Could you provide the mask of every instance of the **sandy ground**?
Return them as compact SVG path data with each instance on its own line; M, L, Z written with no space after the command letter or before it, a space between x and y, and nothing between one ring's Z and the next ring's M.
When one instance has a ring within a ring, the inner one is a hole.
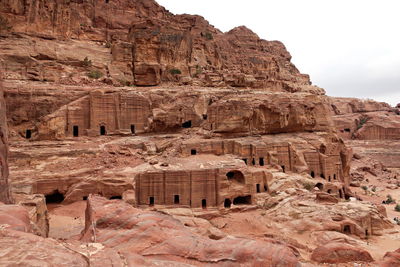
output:
M375 259L379 259L383 257L385 253L389 251L393 251L400 248L400 225L395 224L394 218L396 217L400 218L400 212L395 211L396 204L384 204L387 213L387 217L393 222L394 228L388 231L388 234L381 236L371 236L368 241L368 245L367 249ZM391 195L396 202L400 204L400 189L390 189L386 188L386 183L383 181L379 181L378 177L368 176L368 182L365 181L360 184L363 186L368 186L368 188L373 188L375 185L377 189L375 193L370 192L366 194L361 187L357 188L352 187L351 189L359 195L364 201L368 201L377 204L382 204L382 201L387 199L387 195Z

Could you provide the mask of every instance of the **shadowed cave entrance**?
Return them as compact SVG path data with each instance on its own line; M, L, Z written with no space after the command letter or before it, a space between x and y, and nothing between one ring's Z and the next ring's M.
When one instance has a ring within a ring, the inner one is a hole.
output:
M205 209L207 208L207 200L206 199L202 199L202 208Z
M239 171L231 171L227 173L226 176L228 180L232 181L232 180L236 181L240 183L244 183L245 181L243 173Z
M150 206L154 206L154 197L150 197L149 200L149 204Z
M59 204L57 203L62 203L62 202L64 199L64 195L62 194L57 190L51 194L45 195L46 203L47 204L54 203Z
M132 135L133 134L135 134L135 125L132 124L130 127Z
M73 127L73 137L78 137L79 135L79 127L75 125Z
M174 195L174 204L179 204L180 202L180 196L178 195Z
M192 126L192 121L190 120L188 121L187 121L182 124L182 128L191 128Z
M242 205L251 204L251 195L246 195L248 196L239 196L235 198L234 197L233 204L236 205Z
M106 135L106 128L103 124L101 127L100 125L100 135Z
M27 129L25 134L25 138L28 139L30 139L32 136L32 130L28 129Z
M323 189L323 184L322 183L318 183L313 187L316 187L320 190L322 191Z
M224 202L224 207L226 208L230 208L231 207L231 203L232 204L230 199L225 199Z

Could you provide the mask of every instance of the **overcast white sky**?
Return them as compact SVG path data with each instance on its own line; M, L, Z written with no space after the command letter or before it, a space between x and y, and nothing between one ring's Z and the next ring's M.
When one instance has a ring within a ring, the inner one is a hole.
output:
M367 98L388 102L393 105L400 103L400 0L242 0L155 0L174 14L197 14L203 16L214 26L225 32L237 26L244 25L251 29L262 38L268 40L278 40L283 42L293 57L292 61L302 73L310 74L313 83L325 89L328 95Z

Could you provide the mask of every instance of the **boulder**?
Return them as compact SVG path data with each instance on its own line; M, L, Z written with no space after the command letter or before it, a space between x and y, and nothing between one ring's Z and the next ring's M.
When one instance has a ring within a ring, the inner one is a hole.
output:
M319 263L329 263L333 264L351 262L370 262L374 261L371 255L366 251L360 248L356 247L352 245L339 242L330 242L330 243L320 246L315 249L314 250L311 255L311 259Z

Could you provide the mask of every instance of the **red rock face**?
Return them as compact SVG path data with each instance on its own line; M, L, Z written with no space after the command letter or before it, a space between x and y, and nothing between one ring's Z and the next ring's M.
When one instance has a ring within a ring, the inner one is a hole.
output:
M317 247L313 252L311 256L312 260L321 263L335 263L356 262L371 262L374 260L369 253L363 249L357 248L351 245L337 242L332 242L323 246Z
M291 56L281 42L263 40L250 30L243 26L235 28L227 33L223 33L213 27L203 17L188 15L173 15L152 0L134 1L122 0L106 2L102 0L90 1L76 1L60 3L48 0L44 3L37 1L5 1L0 10L0 14L12 27L11 31L28 33L20 38L11 37L7 42L2 43L3 50L2 57L5 62L5 72L7 77L40 81L72 82L71 77L65 78L72 67L76 73L94 72L103 73L106 82L125 85L152 86L165 82L175 82L217 87L227 86L240 87L263 88L273 91L286 91L290 92L305 91L317 93L324 93L322 89L311 85L308 75L302 75L291 62ZM61 49L72 51L66 56L53 52ZM26 46L25 50L19 50L20 46Z
M395 251L386 253L384 257L382 262L380 262L380 266L383 267L391 267L400 266L400 249L398 249Z
M5 103L3 95L3 91L2 82L0 76L0 168L0 202L4 202L4 203L8 204L12 202L10 191L8 178L9 174L8 165L8 133L6 117L6 110Z
M15 205L6 205L0 204L0 225L4 226L5 229L16 230L16 231L27 232L31 232L31 228L29 216L28 212L24 207Z
M86 224L82 241L101 242L106 248L112 248L127 258L130 253L137 253L148 258L156 258L160 260L175 260L187 263L200 264L217 264L221 266L297 266L298 262L294 252L282 243L268 240L264 242L240 238L230 237L218 240L214 240L196 235L191 232L181 223L170 216L136 209L121 201L112 201L96 196L89 196L86 214Z
M393 240L392 210L354 199L363 197L349 186L359 186L363 174L376 177L387 176L395 183L398 175L358 152L352 160L351 139L380 141L390 140L387 151L397 149L399 109L378 102L349 99L330 99L291 63L291 56L281 42L263 40L243 25L224 34L199 16L171 14L152 0L74 0L66 1L44 0L0 0L0 57L11 142L12 185L15 202L25 207L10 205L0 205L0 251L6 251L6 257L0 257L0 264L91 266L299 266L299 262L338 263L373 260L371 255L362 249L372 242ZM10 203L7 164L7 132L4 101L0 95L0 189L0 201ZM378 260L383 257L383 251L368 251ZM384 163L398 164L397 154ZM41 238L32 234L57 238L62 240ZM87 202L86 221L82 217ZM355 168L350 165L359 160Z
M397 109L391 107L387 104L382 102L378 102L371 100L363 100L348 98L331 98L334 117L333 117L340 136L347 139L368 140L400 140L400 117Z
M23 266L32 266L36 265L45 266L88 266L85 256L73 250L69 250L65 245L53 239L47 239L31 234L18 231L4 230L0 232L0 250L4 253L0 259L0 265L7 266L17 263Z

